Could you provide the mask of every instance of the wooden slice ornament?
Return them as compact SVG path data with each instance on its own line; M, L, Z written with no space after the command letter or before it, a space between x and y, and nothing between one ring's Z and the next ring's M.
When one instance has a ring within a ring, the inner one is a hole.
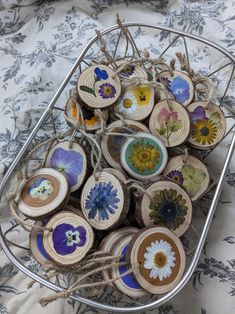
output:
M94 238L94 234L92 228L86 220L80 216L74 213L68 211L64 211L57 214L52 217L46 226L49 228L53 228L53 232L44 231L43 240L44 247L48 255L57 263L64 266L67 265L71 265L75 264L84 258L91 248L93 244Z
M165 95L171 95L174 100L185 106L191 103L194 97L194 86L189 76L183 72L179 71L173 71L173 76L170 75L172 74L168 71L162 71L159 75L159 81L164 84L164 85L166 89L166 94L164 91L160 91L160 95L161 99L164 99L169 98Z
M134 86L132 85L125 88L122 95L113 108L116 113L121 114L124 118L137 121L141 121L147 118L150 114L153 108L154 104L154 88L149 85L149 81L143 79L139 79L140 83Z
M185 142L189 138L191 131L191 123L190 119L189 114L186 108L179 103L173 100L163 100L158 103L155 106L150 117L149 124L149 128L152 134L161 139L166 147L173 147L178 146Z
M190 198L183 188L175 182L168 180L162 180L162 179L150 185L146 190L147 194L143 193L143 194L137 202L136 216L139 221L141 225L148 227L154 225L164 226L172 231L178 236L183 235L187 230L191 223L192 215L192 204ZM151 200L149 196L149 195L151 195Z
M126 64L127 65L123 66L123 61L118 61L116 62L118 66L117 71L120 79L124 79L127 80L135 77L140 78L142 78L146 80L148 79L148 75L144 68L137 64L132 63Z
M89 107L93 109L104 109L110 106L115 103L118 99L121 93L121 86L119 78L112 69L104 65L95 65L89 67L83 71L80 75L78 79L77 86L77 90L79 99L83 102Z
M122 147L121 154L121 163L123 168L133 177L142 180L146 180L151 179L157 176L162 173L167 163L168 156L167 151L163 143L156 137L151 134L141 132L136 133L137 138L128 138Z
M118 178L112 174L108 172L104 171L97 173L97 178L93 175L88 179L83 188L81 196L81 205L82 211L85 217L92 227L99 230L105 230L112 229L116 227L122 223L125 218L127 213L129 209L129 203L130 201L129 192L124 186Z
M53 146L49 152L46 161L46 166L53 168L65 175L68 182L70 188L72 192L78 189L82 184L85 178L87 171L87 159L86 154L82 146L77 143L73 142L71 148L69 146L69 141L62 141Z
M104 135L101 142L101 147L103 154L103 155L108 163L114 168L118 169L122 169L121 165L120 164L120 154L122 146L126 140L128 138L124 136L112 135ZM149 132L148 128L143 124L139 122L137 122L133 120L125 120L126 124L127 125L123 125L122 121L120 120L119 120L112 123L108 126L109 130L108 132L111 133L115 133L134 134L141 131L146 133Z
M163 227L153 227L149 228L143 229L135 235L133 237L128 247L127 258L131 266L136 266L134 273L136 279L142 288L153 294L161 294L166 293L174 288L180 280L183 274L185 267L185 253L182 245L178 237L168 229Z
M117 177L122 183L126 183L125 182L127 179L126 175L120 170L112 168L104 168L103 171L110 173Z
M34 173L29 179L21 184L20 188L20 192L18 206L19 210L26 216L37 220L42 218L45 216L50 215L54 212L62 208L67 203L69 196L69 187L66 179L64 175L58 171L54 169L50 168L41 168Z
M192 122L192 134L188 142L194 147L203 150L211 149L220 142L223 138L225 134L226 130L226 120L223 111L215 104L211 102L208 103L204 101L198 101L191 104L187 107L190 113L191 118Z
M207 167L198 159L190 155L186 156L183 154L170 158L166 167L164 171L163 175L181 185L186 191L190 197L192 201L197 200L200 196L204 194L208 188L210 181L210 176Z
M69 125L71 125L71 121L81 127L82 127L84 122L85 131L95 131L101 128L101 120L99 116L94 110L87 107L78 103L74 96L73 96L68 99L68 100L65 107L65 118ZM108 118L108 113L107 109L102 111L103 118L106 122Z

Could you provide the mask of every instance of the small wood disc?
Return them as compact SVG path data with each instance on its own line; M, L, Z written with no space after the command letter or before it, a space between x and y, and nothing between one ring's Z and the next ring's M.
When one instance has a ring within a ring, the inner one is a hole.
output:
M118 74L121 80L122 79L130 79L134 77L141 78L145 79L146 81L148 79L148 75L144 68L137 64L131 63L130 64L126 64ZM118 61L117 64L119 65L117 69L118 70L122 65L123 61Z
M121 154L121 163L124 169L133 177L142 180L146 180L157 176L162 173L167 163L168 156L166 148L160 140L151 134L140 132L135 134L139 136L139 138L128 138L122 147Z
M131 297L136 298L141 297L147 294L147 293L139 284L132 273L130 273L114 281L115 286L123 293ZM133 236L133 232L132 234L128 234L124 236L115 243L112 250L112 255L116 256L120 256L118 255L124 256L118 261L121 262L125 262L125 259L129 243ZM113 267L111 272L112 278L117 278L122 275L130 269L131 268L125 265L121 265L117 267ZM135 233L139 231L136 229Z
M65 175L68 182L70 188L72 192L78 189L82 184L84 180L85 176L87 172L87 158L84 150L81 145L73 142L71 148L69 148L69 141L60 142L53 146L48 155L46 161L46 166L53 168Z
M93 244L94 239L94 235L93 231L91 227L85 219L78 215L74 213L68 211L64 211L57 214L52 217L46 226L49 228L53 228L53 232L44 231L43 240L44 247L48 255L57 263L61 265L73 265L82 260L91 248Z
M149 128L152 134L159 137L166 147L172 147L179 146L187 140L190 135L191 127L191 123L190 119L189 114L186 108L179 103L173 100L163 100L155 105L155 106L150 117L149 124Z
M190 198L186 192L176 183L172 181L168 180L159 180L149 186L146 190L147 193L152 196L150 201L150 197L145 193L141 196L140 201L137 202L137 216L140 220L143 225L148 227L153 225L157 225L166 227L172 231L178 236L180 236L184 234L188 228L191 222L192 216L192 204Z
M183 274L185 266L185 253L182 245L178 237L168 229L163 227L151 227L153 228L142 229L138 234L134 235L128 247L127 257L131 265L132 266L136 266L134 273L136 279L142 288L153 294L161 294L166 293L175 287L180 280Z
M60 208L67 202L68 198L69 189L67 181L64 175L58 171L54 169L50 168L41 168L34 173L26 182L22 182L20 189L20 196L18 204L18 208L24 215L33 219L37 219L41 218L46 215L50 214L54 211Z
M188 155L186 159L185 155L180 155L170 158L164 171L163 175L183 186L185 190L186 190L192 201L197 200L201 195L205 193L209 185L210 181L210 176L207 167L198 159L190 155Z
M35 229L33 228L30 233L29 238L29 244L31 252L35 259L39 264L44 266L47 265L53 264L53 262L49 255L46 252L43 243L43 232L37 229ZM43 226L42 222L36 222L36 225L41 226Z
M97 180L93 175L88 179L83 188L81 196L81 205L82 211L85 217L94 228L100 230L105 230L114 228L121 224L125 218L127 213L129 209L130 198L128 190L124 187L120 181L113 174L103 171L98 173L97 174Z
M113 135L106 135L102 137L101 145L102 151L105 158L108 163L114 168L118 169L122 169L122 168L120 164L120 154L122 146L127 138L125 136ZM139 122L137 122L133 120L125 120L127 124L128 125L124 126L121 120L119 120L114 122L109 125L109 133L115 133L134 134L141 131L146 133L149 132L148 128L143 124Z
M173 71L173 75L172 77L169 71L164 71L159 74L160 80L165 86L167 91L171 94L176 101L183 105L188 105L193 100L194 96L194 86L189 76L183 72L179 71ZM165 99L167 98L164 92L162 90L160 93L161 99Z
M130 86L126 87L122 95L114 107L114 111L122 115L125 119L129 119L139 121L143 120L149 116L153 108L154 104L154 88L147 84L148 80L141 79L141 84L134 86Z
M204 150L211 149L222 140L225 134L226 130L226 120L223 111L215 104L211 102L208 104L204 101L198 101L191 104L187 107L190 112L192 123L192 134L189 140L189 142L193 147Z
M119 97L121 93L121 86L119 78L112 69L104 65L95 65L89 67L80 74L77 84L78 97L89 107L95 109L103 109L108 107L115 103Z
M94 131L100 129L101 125L101 120L98 114L93 110L89 108L79 104L76 100L74 96L73 96L68 99L68 100L65 107L65 118L67 122L71 125L71 121L72 121L82 127L83 123L86 131ZM107 121L108 117L108 111L103 109L102 113L104 120Z
M118 178L123 184L127 179L126 175L120 170L112 168L104 168L103 171L108 172L112 174Z

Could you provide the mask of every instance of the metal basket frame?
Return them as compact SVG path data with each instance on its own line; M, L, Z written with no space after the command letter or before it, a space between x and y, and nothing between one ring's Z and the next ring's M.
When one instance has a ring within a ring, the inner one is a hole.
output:
M155 301L148 304L122 308L100 303L100 302L75 294L70 298L92 307L111 312L133 313L153 309L162 305L174 297L186 285L193 273L196 267L200 257L212 220L221 192L226 174L235 146L235 134L234 132L229 147L215 191L205 222L203 229L200 236L192 258L187 270L180 281L175 288ZM69 72L35 126L33 130L9 168L0 185L0 199L2 199L4 189L8 181L28 147L36 135L43 123L52 115L54 109L61 109L55 106L58 99L79 66L81 70L81 63L83 62L88 65L83 59L90 47L99 39L96 35L85 47ZM220 106L222 105L235 71L235 59L230 53L220 46L206 39L180 31L157 25L130 23L123 24L128 30L132 27L144 27L161 31L169 32L176 35L172 42L167 46L161 54L161 57L177 39L182 38L184 45L187 58L188 58L188 48L185 38L196 40L209 46L220 52L230 61L210 74L210 76L231 64L232 68L228 83L221 99ZM0 225L0 244L9 260L20 270L25 274L41 284L55 291L62 291L65 289L46 280L37 274L31 271L16 258L8 244L13 244L6 238L7 233L13 229L16 225L12 227L3 233L1 223ZM100 33L103 36L117 30L119 26L115 25L106 29ZM225 136L233 130L235 123L230 129ZM133 43L139 56L139 52L133 39ZM54 132L56 132L56 129L53 121ZM121 31L120 32L117 46L120 39ZM24 247L17 245L16 246L23 249ZM209 156L207 152L206 157ZM230 118L231 116L226 117Z

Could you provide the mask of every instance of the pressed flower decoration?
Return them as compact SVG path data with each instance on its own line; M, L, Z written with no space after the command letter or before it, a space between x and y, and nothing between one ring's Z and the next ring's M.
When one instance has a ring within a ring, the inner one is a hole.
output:
M171 230L175 230L181 226L185 220L185 218L188 209L186 205L186 201L181 194L179 194L176 190L172 189L164 189L155 194L151 200L149 207L151 211L150 210L149 216L152 222L157 225L163 225Z
M182 78L178 76L175 76L173 79L164 77L161 77L161 79L162 83L166 86L167 90L174 96L175 100L182 104L189 100L190 96L190 87L188 82Z
M199 169L196 168L191 165L183 165L181 169L181 173L182 173L184 179L183 184L183 186L189 195L191 197L195 196L200 189L202 184L206 177L206 175L203 170Z
M109 219L111 215L115 214L116 210L118 209L118 205L120 201L120 200L117 196L117 189L115 189L111 182L99 182L92 187L87 197L85 204L85 208L89 211L88 216L89 219L95 219L98 215L98 220L107 220Z
M177 183L181 185L183 184L184 180L183 176L181 171L177 170L174 170L170 171L167 175L167 177L171 179Z
M86 230L83 226L79 226L75 227L70 224L64 223L57 225L53 232L52 237L54 248L57 253L61 255L65 255L72 254L77 248L82 247L85 245L87 239Z
M117 106L117 111L121 113L132 113L136 111L138 104L138 103L135 96L134 97L133 93L127 92L127 94L126 92Z
M114 97L116 93L116 89L115 88L112 84L108 83L106 83L102 84L99 88L99 95L104 99L112 98Z
M133 93L136 99L138 105L140 106L144 105L148 105L149 104L152 91L150 87L146 85L140 85L133 88Z
M37 178L33 181L33 182L28 188L28 193L30 197L34 199L45 200L53 193L54 189L51 183L48 179L41 177Z
M98 114L97 116L92 110L90 110L82 105L81 109L84 121L84 124L89 127L91 127L95 125L99 120ZM80 114L78 114L76 103L73 100L71 108L71 113L72 117L76 119L79 122L77 123L82 123L82 119Z
M119 75L125 78L129 78L134 74L135 70L135 65L133 64L128 64L122 69L123 70L119 72Z
M147 269L151 270L150 273L150 278L157 279L157 278L161 281L165 278L170 277L172 273L172 269L175 265L175 253L172 249L172 246L167 242L161 239L160 241L156 240L155 242L152 242L150 246L146 248L146 252L144 255L145 260L144 263L144 268Z

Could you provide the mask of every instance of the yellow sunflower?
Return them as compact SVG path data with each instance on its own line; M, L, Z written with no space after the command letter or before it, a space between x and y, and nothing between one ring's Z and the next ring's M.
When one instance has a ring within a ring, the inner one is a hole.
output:
M194 141L198 143L203 145L208 144L212 144L216 138L217 134L217 128L215 124L209 119L203 119L205 120L200 120L196 121L193 125L193 130L192 137Z
M154 169L154 168L159 161L160 154L158 150L148 143L146 144L145 144L138 143L133 145L133 148L129 157L129 159L132 164L138 171L143 172L146 170L150 170Z
M145 85L138 85L140 86L136 86L133 90L133 92L136 98L138 105L148 105L150 100L151 92L151 88L149 86Z

